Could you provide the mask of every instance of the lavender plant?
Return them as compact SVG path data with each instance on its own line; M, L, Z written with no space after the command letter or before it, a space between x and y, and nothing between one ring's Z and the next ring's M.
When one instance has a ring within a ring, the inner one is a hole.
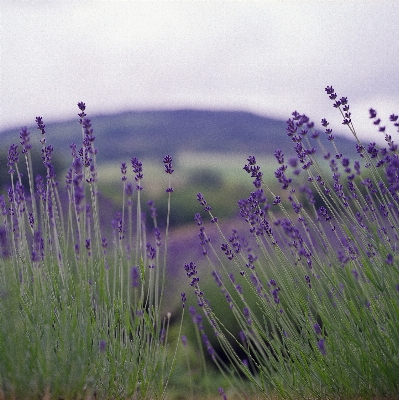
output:
M254 156L250 156L244 168L254 179L255 191L238 203L240 214L249 228L249 236L234 229L230 236L224 234L215 215L200 192L197 197L205 213L218 228L222 242L218 248L208 235L200 213L195 217L199 230L200 243L220 294L225 300L226 307L221 311L220 300L208 301L215 289L206 294L200 282L200 272L193 262L185 264L185 269L198 302L215 340L210 341L201 321L202 340L207 351L221 372L231 377L231 382L239 392L243 381L251 381L252 392L247 389L243 396L295 398L396 398L399 392L399 270L398 266L399 224L399 156L398 149L391 136L385 133L386 147L378 148L375 142L365 146L359 140L346 97L339 98L331 86L325 91L343 118L342 124L350 130L356 141L357 158L351 160L336 147L333 132L328 121L323 118L324 135L306 115L295 112L287 122L287 133L292 142L295 156L288 159L278 148L274 154L279 165L274 174L283 192L275 193L263 179L263 173ZM370 109L370 117L381 133L386 131L374 109ZM389 117L395 128L399 127L398 116L393 114ZM236 330L228 324L231 318L235 320ZM222 353L215 351L215 344L221 347Z
M140 194L143 188L143 164L136 158L131 159L135 183L129 182L126 163L122 163L123 207L112 222L112 245L103 233L107 230L100 223L100 210L96 161L97 154L91 120L87 117L85 103L79 102L79 122L82 129L82 147L71 144L71 164L66 177L66 192L60 191L52 161L55 149L47 142L45 126L41 117L36 117L37 127L41 133L42 159L47 171L47 176L35 176L30 153L32 147L30 133L23 127L20 134L20 145L12 144L8 154L8 172L11 178L7 197L1 194L0 253L0 398L160 398L164 397L167 383L173 368L168 341L170 314L162 316L161 306L166 258L166 248L161 247L161 232L157 227L155 205L150 204L154 223L154 235L149 236L143 216ZM21 161L25 162L30 188L24 188L21 179ZM164 160L168 175L172 174L172 158L168 155ZM169 201L172 189L168 187Z

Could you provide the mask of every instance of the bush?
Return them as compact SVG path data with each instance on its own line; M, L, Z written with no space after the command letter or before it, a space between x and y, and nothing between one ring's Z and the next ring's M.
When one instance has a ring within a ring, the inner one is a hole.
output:
M276 150L275 156L279 165L275 175L286 194L283 198L272 191L266 183L254 156L250 156L244 168L254 179L255 191L239 202L240 213L249 227L249 237L234 229L231 235L224 234L213 211L201 193L196 196L200 204L220 231L222 243L219 248L209 240L200 213L196 219L199 227L201 244L222 299L210 301L200 282L200 273L192 261L185 266L201 310L222 349L222 353L215 350L197 310L192 309L197 329L202 335L205 348L222 373L235 378L235 384L239 392L244 378L251 382L254 395L288 398L355 398L396 397L398 392L399 360L398 342L399 300L398 236L399 224L399 153L390 136L386 134L387 147L379 149L374 142L364 147L357 138L346 97L339 99L331 86L326 91L356 140L358 160L350 160L336 148L332 131L324 118L321 123L333 149L318 146L320 133L306 115L295 112L287 122L287 133L293 143L296 158L287 160L281 150ZM385 131L371 108L370 116L381 131ZM219 301L226 301L230 312L220 311ZM329 162L329 175L321 163L323 158ZM232 317L239 333L228 328ZM389 119L398 127L398 116L392 114ZM213 298L215 288L211 288Z

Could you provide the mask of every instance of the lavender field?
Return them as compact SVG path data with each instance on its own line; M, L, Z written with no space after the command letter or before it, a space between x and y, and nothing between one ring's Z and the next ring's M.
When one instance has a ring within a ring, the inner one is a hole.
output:
M0 399L261 399L393 399L399 396L399 266L398 262L399 218L399 155L394 135L399 131L398 115L380 116L376 110L369 109L370 122L385 141L385 146L360 142L348 99L337 95L331 86L325 87L326 101L331 103L331 115L315 123L307 115L294 111L280 130L285 143L266 155L263 149L270 146L258 131L251 153L231 143L226 157L212 162L212 152L190 153L183 147L176 159L166 144L155 151L166 150L159 159L146 162L135 153L119 164L112 158L101 164L101 151L111 153L112 147L98 148L97 121L88 117L90 105L79 101L73 141L60 152L69 154L59 164L44 117L36 117L36 131L23 127L10 146L2 175L3 192L0 197ZM336 138L334 127L349 129L354 141Z

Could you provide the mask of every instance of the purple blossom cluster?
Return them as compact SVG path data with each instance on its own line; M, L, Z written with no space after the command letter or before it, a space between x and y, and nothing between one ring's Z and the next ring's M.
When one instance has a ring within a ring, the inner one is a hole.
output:
M41 131L42 137L45 133L45 124L43 122L43 118L41 116L37 116L35 120L37 125L37 129ZM41 143L44 144L44 142Z
M199 226L199 230L198 237L200 240L200 244L202 248L203 254L204 255L208 254L207 253L206 244L210 242L210 240L205 233L205 227L204 227L201 215L198 213L196 213L194 217L194 219L196 222L197 226Z
M139 269L137 266L133 266L130 270L130 277L131 287L134 288L138 288L140 285L140 278Z
M272 229L269 223L266 218L270 206L267 202L267 198L265 197L263 189L259 189L254 192L246 199L242 199L238 201L238 205L240 214L244 219L250 226L250 232L258 235L262 235L265 233L272 236Z
M172 167L172 158L170 155L166 155L163 159L163 160L165 171L167 174L171 175L174 171ZM166 190L167 193L171 193L173 192L173 188L172 187L168 187Z
M153 261L155 259L156 255L156 249L149 243L148 242L146 246L147 252L147 257L150 262L149 268L155 268L155 265Z
M7 165L9 168L8 172L9 174L13 174L15 172L14 168L15 164L17 164L19 160L18 145L14 144L12 144L9 149L8 154L8 161Z
M201 192L197 193L197 199L200 204L200 205L204 207L204 211L208 212L211 211L211 208L208 204L207 206L207 202L203 196Z
M135 174L135 181L137 182L136 189L140 191L144 189L143 188L140 183L143 178L143 172L142 163L135 157L134 156L131 160L131 163L133 171Z
M252 176L250 177L254 177L256 179L252 182L256 188L260 188L262 184L262 180L263 174L260 170L260 166L256 165L256 161L255 156L249 156L247 160L248 162L249 163L244 166L244 170Z
M213 347L209 339L207 334L206 334L201 314L197 313L195 307L191 306L189 308L189 312L192 318L192 320L195 325L198 329L200 333L202 341L205 346L208 353L211 356L212 360L216 360L216 352Z
M32 147L32 146L30 143L30 134L26 127L22 127L24 128L21 128L20 135L21 142L19 143L22 145L23 151L22 149L22 154L26 154ZM38 117L36 118L40 118L42 117Z
M93 130L91 120L87 118L87 114L85 113L86 107L85 103L79 101L78 108L82 111L77 115L80 117L79 122L81 124L83 133L83 146L78 153L82 160L84 167L89 169L89 176L85 178L87 183L95 183L97 180L97 174L95 164L93 157L97 154L97 150L94 147L95 136L93 134Z
M351 124L351 112L349 111L350 107L349 106L347 97L341 97L338 101L337 99L337 95L334 90L332 86L326 86L325 90L330 99L330 100L335 101L334 102L333 106L341 111L341 113L343 117L344 118L342 123L343 125L347 125Z

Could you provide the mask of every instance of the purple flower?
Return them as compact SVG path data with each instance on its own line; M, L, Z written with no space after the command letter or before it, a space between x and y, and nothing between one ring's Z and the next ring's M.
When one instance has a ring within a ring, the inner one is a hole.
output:
M206 235L204 232L205 228L202 226L200 226L200 228L198 236L200 240L200 245L202 246L203 250L203 255L206 255L207 253L207 249L206 251L205 246L210 240Z
M172 167L172 158L170 155L166 155L163 159L164 166L165 170L166 173L171 175L174 171ZM173 193L173 189L174 188L170 187L166 189L166 193Z
M216 353L211 344L206 333L202 333L201 337L203 342L206 347L207 350L212 359L214 360L216 356Z
M122 181L126 181L127 177L126 176L127 170L127 166L125 162L122 162L121 165Z
M83 118L85 118L87 114L85 114L85 112L86 106L84 102L80 102L76 105L78 105L78 107L81 111L82 112L77 115L80 117L79 123L82 124L83 122Z
M35 120L37 124L37 129L41 131L42 135L46 134L45 133L45 126L44 124L41 116L37 116Z
M161 245L161 233L159 229L160 228L155 227L154 230L154 234L156 241L156 245L159 246Z
M205 199L202 194L203 193L199 193L201 192L197 193L197 200L199 201L200 205L204 207L204 211L208 212L211 211L211 207L207 205L207 203Z
M324 117L321 121L321 123L323 127L327 127L329 124L329 123Z
M229 238L229 241L235 253L240 253L242 247L240 242L239 241L238 233L236 229L234 229L232 230L232 234Z
M105 352L106 350L106 346L107 344L105 340L100 340L99 343L99 351L101 352Z
M43 200L44 202L46 198L46 194L45 187L43 178L41 175L37 175L35 179L37 192L38 197Z
M186 294L185 293L181 293L181 295L182 307L185 308L186 296Z
M256 165L256 160L254 156L249 156L247 160L249 164L246 164L243 168L246 172L251 174L251 177L255 177L255 179L253 183L256 188L260 188L262 183L262 178L263 174L260 170L260 167Z
M327 86L325 89L326 93L331 97L329 98L333 100L338 96L335 93L335 92L332 86Z
M167 174L171 174L175 171L172 168L172 157L170 155L166 155L163 159L163 160L165 171Z
M28 152L32 147L33 146L29 143L30 141L30 134L26 127L22 127L24 128L21 128L20 135L21 142L20 142L23 148L22 153L24 154Z
M393 255L389 253L386 258L385 261L386 264L389 265L393 265L393 261L394 261Z
M18 145L14 144L12 144L9 149L8 154L8 161L7 166L9 166L10 167L8 171L9 174L13 174L15 172L13 168L14 164L18 163L19 159L19 154L17 150L18 149Z
M350 272L352 272L352 274L357 281L359 276L359 275L356 269L354 269Z
M221 249L225 254L228 258L230 260L232 260L234 258L234 254L231 249L228 245L228 244L225 243L221 245Z
M325 342L324 338L320 338L322 339L319 339L317 345L320 351L323 356L326 355Z
M288 164L291 166L289 167L296 168L298 164L298 159L295 157L291 157L288 162Z
M280 204L281 202L281 198L280 196L276 196L273 202L274 205Z
M255 165L256 163L256 161L255 156L249 156L247 160L249 163L249 165Z
M276 151L275 149L274 155L276 158L279 164L283 164L284 162L284 156L283 152L279 149L277 149Z
M224 388L219 388L218 390L220 395L221 395L223 400L227 400L227 397L223 389Z
M143 171L142 167L142 163L135 157L131 159L131 163L133 170L133 171L136 175L135 177L135 181L138 182L140 182L141 179L143 179L143 175L142 171ZM139 183L138 183L136 187L136 189L140 191L143 189L140 185Z
M42 148L42 156L43 164L46 166L47 170L47 174L46 178L51 180L55 178L55 174L54 167L52 163L52 158L54 149L53 146L49 145Z
M32 247L33 249L31 254L31 258L33 262L39 262L43 260L44 258L44 240L42 236L40 231L35 231L34 233Z
M24 187L19 181L17 181L15 187L14 199L16 203L20 206L21 206L20 210L22 213L25 209L23 205L25 200Z
M280 302L279 294L280 288L278 287L274 289L269 293L271 293L274 299L274 302L277 304L281 303Z
M191 262L189 264L185 264L184 269L185 267L187 277L192 278L192 280L190 284L190 286L196 286L197 282L199 282L200 279L196 276L197 274L196 266L195 263Z
M295 122L291 119L288 119L286 122L287 126L286 130L289 137L291 137L296 133L297 129Z
M147 256L149 260L153 260L156 256L156 249L153 247L152 247L150 243L147 243L146 247L147 251ZM154 265L152 264L151 263L150 268L154 268Z
M126 184L125 191L126 196L131 197L133 194L133 184L130 182L129 182ZM122 179L122 181L124 177L125 178L124 176Z
M319 324L317 322L314 326L315 333L318 335L322 334L321 333L321 328Z
M203 224L201 215L198 213L196 213L194 217L194 219L199 227L200 226Z
M139 287L139 274L138 267L136 266L132 266L130 270L131 285L134 289L135 288Z
M5 227L1 226L0 227L0 255L3 257L8 257L9 255L9 249L7 237L7 232ZM4 198L2 195L1 198L2 196L4 200Z
M148 200L147 205L149 206L151 215L151 218L155 219L157 216L157 209L156 209L154 200L150 199L152 200Z

